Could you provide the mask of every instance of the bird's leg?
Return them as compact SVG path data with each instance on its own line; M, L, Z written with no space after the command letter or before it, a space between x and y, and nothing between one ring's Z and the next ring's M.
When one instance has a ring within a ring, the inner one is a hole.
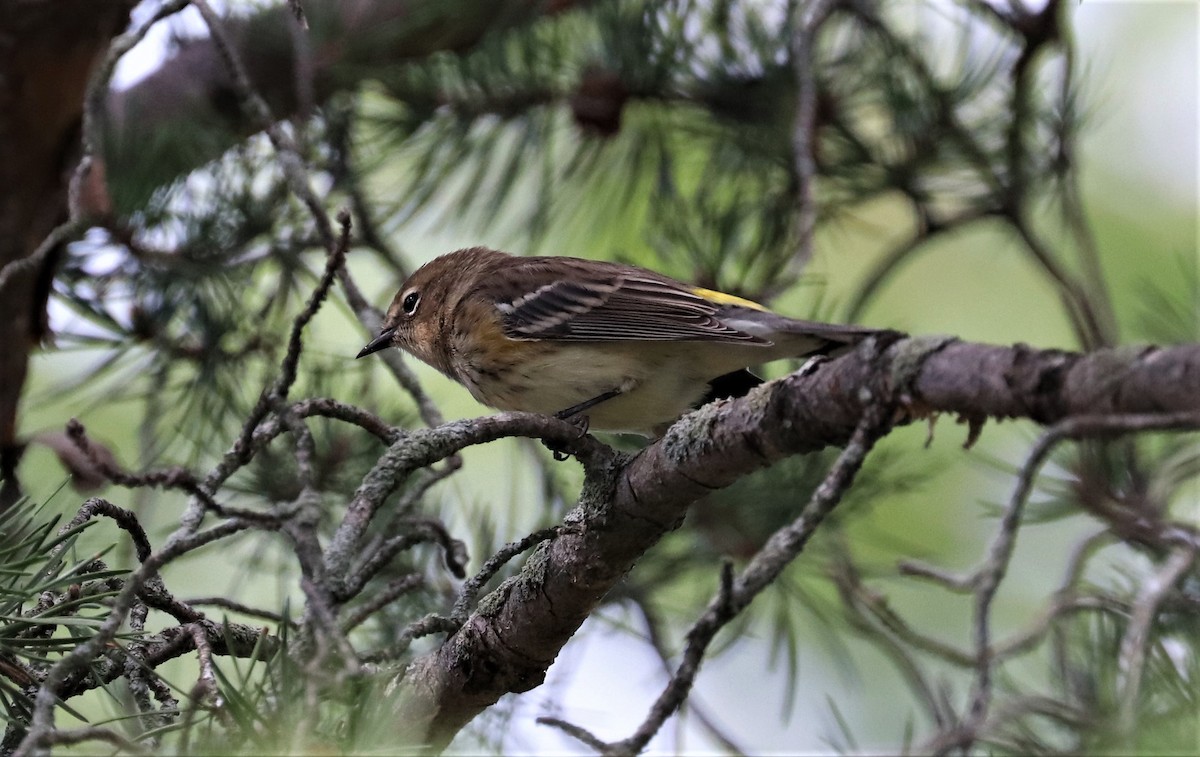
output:
M618 387L607 391L582 402L555 413L553 416L563 421L569 419L596 405L620 395L624 390Z
M581 437L587 433L589 426L588 416L581 414L598 404L618 396L624 392L620 387L602 393L594 397L555 413L553 417L563 420L569 421L578 428ZM557 461L565 461L571 456L559 444L543 440L543 445L547 447L552 453L553 458Z

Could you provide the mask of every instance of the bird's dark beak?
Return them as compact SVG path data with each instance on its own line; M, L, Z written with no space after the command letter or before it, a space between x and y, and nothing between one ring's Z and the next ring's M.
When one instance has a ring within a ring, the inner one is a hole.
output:
M383 330L376 338L371 341L357 354L356 359L369 355L390 346L396 330L393 326L393 328Z

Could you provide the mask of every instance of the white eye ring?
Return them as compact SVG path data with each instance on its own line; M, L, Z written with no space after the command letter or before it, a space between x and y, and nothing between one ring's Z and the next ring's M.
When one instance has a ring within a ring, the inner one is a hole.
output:
M419 304L420 296L417 291L409 291L404 297L402 301L402 309L405 314L410 316L414 314Z

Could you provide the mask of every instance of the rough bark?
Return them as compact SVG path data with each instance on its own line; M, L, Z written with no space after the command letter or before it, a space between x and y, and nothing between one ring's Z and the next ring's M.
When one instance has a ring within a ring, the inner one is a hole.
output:
M936 413L959 413L980 424L987 418L1026 418L1044 424L1087 415L1195 413L1200 420L1200 345L1115 349L1086 354L1036 350L1023 345L1004 347L933 338L879 343L838 360L760 387L741 399L712 403L673 426L665 437L633 457L618 456L598 464L592 459L578 506L565 520L576 527L537 548L520 574L486 596L464 625L435 650L410 664L401 685L397 716L409 743L438 751L469 721L508 692L525 692L539 685L559 651L606 594L646 550L681 523L688 507L704 494L788 456L846 443L868 405L882 404L897 425Z

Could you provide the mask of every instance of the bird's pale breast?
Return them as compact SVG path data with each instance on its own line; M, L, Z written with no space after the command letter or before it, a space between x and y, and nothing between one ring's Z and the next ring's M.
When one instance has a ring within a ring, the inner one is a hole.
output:
M615 342L593 343L507 340L504 346L461 350L457 362L460 367L459 379L479 402L501 409L552 414L616 389L623 393L586 411L591 430L635 432L651 436L694 406L708 391L708 381L718 375L754 362L743 355L734 355L749 348L724 345L677 342Z

